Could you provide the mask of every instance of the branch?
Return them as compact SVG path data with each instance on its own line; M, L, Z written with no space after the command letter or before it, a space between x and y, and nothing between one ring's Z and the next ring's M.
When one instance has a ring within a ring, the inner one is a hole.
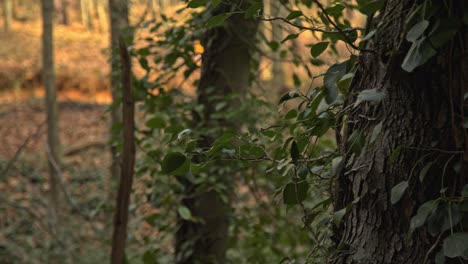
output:
M258 19L262 20L263 21L272 21L279 20L284 22L292 26L302 30L307 30L315 32L319 32L333 34L342 34L345 32L350 32L358 30L364 30L364 28L355 28L343 29L340 31L333 31L315 27L308 27L296 24L282 17L275 17L271 18L259 17Z

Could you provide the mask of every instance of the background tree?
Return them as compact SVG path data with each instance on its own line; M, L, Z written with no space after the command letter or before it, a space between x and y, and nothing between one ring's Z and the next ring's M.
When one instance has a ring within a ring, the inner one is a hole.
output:
M122 122L122 117L120 103L121 93L119 92L121 87L120 77L121 75L121 63L119 53L119 39L128 37L129 31L129 2L126 0L109 0L110 26L110 33L111 65L112 71L111 78L112 100L114 105L111 111L111 136L114 143L112 144L111 149L112 160L111 169L111 177L109 185L109 190L112 190L112 181L116 179L120 176L120 160L118 144L115 140L120 134L118 127Z
M60 191L59 167L61 163L60 152L60 146L58 126L58 107L56 99L55 74L54 69L53 25L53 19L54 9L53 0L42 0L42 13L43 21L42 44L42 69L43 81L46 94L45 97L45 104L47 119L47 144L46 144L49 168L50 208L50 219L51 225L57 237L56 242L61 240L61 224L59 215L59 211L61 202ZM53 254L61 254L58 248L59 243L55 243L55 248L52 249Z
M9 32L11 30L12 16L12 8L13 8L12 4L12 0L3 0L3 5L4 23L4 30L5 32Z
M221 102L227 104L229 109L233 109L239 105L239 100L228 99L237 95L244 96L249 86L249 80L252 50L254 44L258 22L252 19L245 19L243 14L236 14L229 17L225 22L225 26L217 25L206 32L202 41L205 51L202 56L202 63L201 76L197 92L198 103L204 107L201 113L195 115L194 129L201 131L216 131L215 135L211 134L202 135L203 139L199 143L201 148L212 146L216 134L225 129L236 131L241 124L223 118L215 117L216 109ZM176 234L176 263L224 263L228 240L228 230L230 219L230 206L229 201L234 184L235 172L231 171L229 175L225 173L229 171L214 167L210 172L209 178L196 184L189 181L184 181L185 197L182 202L192 215L200 220L196 222L187 219L179 218L179 228ZM230 4L222 3L212 11L212 16L222 16L226 13L241 8L245 8L242 1L234 1ZM224 187L222 191L215 187L220 185Z

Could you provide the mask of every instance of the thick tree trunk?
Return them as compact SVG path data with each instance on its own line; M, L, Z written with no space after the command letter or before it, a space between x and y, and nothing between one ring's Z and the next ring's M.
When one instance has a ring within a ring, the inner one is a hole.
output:
M128 15L129 17L129 4L128 0L109 0L108 4L109 6L111 42L111 81L112 97L113 101L116 105L111 109L111 133L112 141L116 143L116 139L120 138L120 134L115 128L122 123L122 119L121 108L118 103L121 97L121 85L120 79L121 73L121 62L119 54L119 38L127 38L129 27ZM117 144L113 144L111 147L112 162L111 167L111 176L108 183L109 198L113 197L112 189L112 184L120 175L120 157Z
M222 127L234 130L241 124L235 124L228 120L216 120L210 115L216 112L215 108L216 104L233 94L244 94L249 85L249 68L251 57L250 50L254 42L258 23L253 20L247 20L240 14L231 16L226 22L227 26L214 28L207 31L203 40L205 51L202 58L202 69L200 82L198 88L198 102L204 106L204 115L196 117L196 130L203 131ZM189 208L194 217L201 219L202 223L179 219L179 228L176 234L176 262L180 264L211 263L226 263L225 254L227 249L230 208L229 201L223 200L223 195L229 200L229 193L233 188L234 175L226 175L218 169L214 168L210 173L211 181L200 186L187 182L185 186L185 198L182 203ZM210 184L221 184L226 187L226 193L220 194L212 188ZM213 142L212 137L217 135L207 135L201 147L208 146ZM222 4L220 10L213 12L226 11L233 7ZM232 3L238 5L243 2L238 0ZM234 108L238 102L230 105Z
M425 227L416 230L411 236L407 237L411 218L416 212L421 203L438 197L441 188L448 187L446 195L460 195L459 191L467 181L466 170L457 173L453 168L456 163L468 165L462 154L466 147L466 131L462 129L463 96L467 89L468 64L462 53L468 49L466 32L457 36L461 41L452 41L447 47L440 49L435 57L410 74L401 69L402 60L409 48L408 43L404 40L405 24L416 1L410 0L388 0L384 8L376 19L379 26L373 42L368 44L366 48L375 50L375 54L367 53L361 55L359 66L351 86L351 92L356 93L366 89L380 89L387 95L381 104L373 106L364 104L347 112L346 123L341 148L345 162L345 168L337 179L335 193L335 210L342 209L359 198L358 202L350 208L335 232L335 237L341 251L329 263L424 263L426 256L431 264L434 256L440 249L442 243L436 244L435 250L429 251L438 238L430 235ZM353 132L360 132L369 139L374 129L380 121L383 127L374 144L367 144L360 155L350 154L351 144L347 141ZM393 206L390 201L392 188L397 184L409 180L409 186L401 200ZM418 178L419 172L424 165L433 160L438 160L421 183ZM464 10L462 1L452 1L456 6L453 10ZM395 155L396 148L401 148L400 155ZM444 173L444 180L441 187L441 178ZM396 159L391 161L392 152ZM448 169L443 173L446 163ZM349 106L355 102L347 102Z
M4 28L5 32L9 32L11 31L12 13L12 0L3 0L3 4L4 22Z

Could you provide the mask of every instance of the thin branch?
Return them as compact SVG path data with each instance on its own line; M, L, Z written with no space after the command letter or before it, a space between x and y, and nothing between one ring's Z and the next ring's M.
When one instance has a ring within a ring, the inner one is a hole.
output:
M263 21L272 21L279 20L284 22L292 26L302 30L306 30L315 32L319 32L333 34L343 34L343 32L352 32L358 30L364 30L364 28L357 28L341 29L341 31L333 31L315 27L308 27L301 25L296 24L291 22L291 21L286 19L282 17L273 17L271 18L259 17L257 18Z

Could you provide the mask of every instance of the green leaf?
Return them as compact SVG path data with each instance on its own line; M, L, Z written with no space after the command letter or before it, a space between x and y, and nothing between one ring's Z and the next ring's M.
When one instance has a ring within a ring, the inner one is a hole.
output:
M216 27L221 26L223 25L225 20L231 16L232 15L228 13L224 13L224 14L217 15L212 17L209 19L208 18L207 25L209 27Z
M424 64L437 53L432 47L430 43L426 40L426 36L413 43L406 56L403 61L402 66L403 69L408 72L412 72L416 68Z
M342 12L345 8L346 7L340 4L337 4L337 5L325 9L326 13L331 16L338 16L342 14Z
M343 164L344 164L342 155L341 157L340 155L339 157L337 157L332 160L331 171L331 176L338 176L343 168Z
M291 155L292 160L295 165L298 165L298 163L300 156L299 150L297 145L296 141L293 141L291 145L290 155Z
M251 3L250 7L246 10L245 14L245 18L254 18L261 14L260 13L260 12L262 8L262 4L261 1L251 1Z
M343 61L345 62L335 64L330 67L325 74L324 79L324 85L326 89L326 96L325 98L327 103L330 104L334 102L338 96L338 90L337 81L343 77L346 74L348 61Z
M453 234L445 239L443 243L443 249L444 255L450 258L465 256L464 254L467 249L468 251L468 233L464 232L466 233L457 233Z
M340 79L337 84L338 88L342 93L346 93L349 91L349 87L354 77L354 73L351 72L344 75Z
M333 217L333 221L336 226L338 226L342 220L345 215L347 211L347 207L345 207L341 209L335 212L334 211Z
M364 1L366 2L360 1L358 2L362 2L364 2L359 4L358 10L362 13L368 16L380 10L383 6L385 1L383 0L373 0L371 1Z
M423 20L413 26L408 32L406 36L406 38L409 42L413 42L413 43L423 35L424 31L428 28L429 24L429 21L425 20Z
M169 152L164 158L162 164L162 172L167 174L175 172L175 171L183 166L187 159L182 153L178 152Z
M311 55L315 58L322 54L327 48L329 44L329 42L319 42L312 46L310 51Z
M359 93L356 101L354 105L354 107L358 106L361 102L370 102L377 103L381 101L385 98L386 95L385 92L379 89L377 89L373 88L375 89L370 89L364 90Z
M443 251L444 250L441 250L436 254L435 259L435 264L445 264L445 257Z
M283 191L283 202L288 205L293 205L298 204L305 200L307 197L307 193L309 186L307 182L306 181L302 181L297 183L291 182L286 185Z
M381 131L383 126L383 122L382 121L378 123L374 128L371 136L370 141L371 144L374 143Z
M157 258L156 254L153 250L149 250L145 252L142 257L143 263L144 264L157 264Z
M301 81L297 74L295 72L293 75L294 86L296 87L300 87L301 85Z
M290 92L289 92L281 97L281 99L280 99L278 104L280 104L289 100L299 97L299 95L296 91L292 91Z
M301 16L303 15L302 11L296 10L294 10L289 13L289 14L286 18L287 20L291 20Z
M146 126L149 128L154 128L152 129L158 128L156 129L164 128L166 126L166 122L165 121L162 117L158 116L157 116L150 119L146 122Z
M393 163L399 156L403 148L401 147L403 146L398 146L392 153L390 159L391 162Z
M187 7L190 8L196 8L201 7L207 4L207 0L192 0L188 3Z
M425 223L428 216L437 208L438 204L438 200L432 200L426 202L419 207L417 213L414 217L412 217L410 225L410 232L412 232L416 229L420 227Z
M289 119L296 118L298 113L297 109L291 109L284 117L284 119Z
M408 181L402 181L393 187L391 191L391 203L394 204L398 202L402 197L404 193L408 187Z
M351 151L356 155L359 156L361 152L365 145L365 138L360 130L354 130L353 132L348 139L348 143L350 146Z
M290 34L284 38L280 43L282 44L289 40L292 40L298 38L299 34Z
M192 215L190 211L187 207L183 206L180 206L178 209L178 213L182 219L186 220L190 220L192 217Z
M421 181L422 183L429 170L433 164L433 162L430 162L424 166L421 170L419 176L420 183Z

